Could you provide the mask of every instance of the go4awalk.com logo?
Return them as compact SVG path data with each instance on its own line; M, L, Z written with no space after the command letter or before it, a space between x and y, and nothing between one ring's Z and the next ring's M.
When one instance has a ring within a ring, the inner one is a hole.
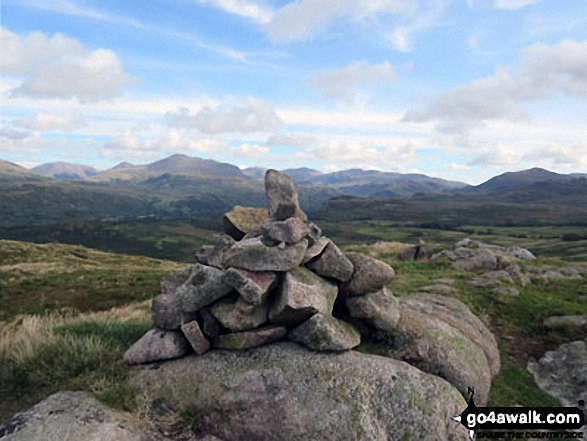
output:
M527 439L531 438L554 439L583 439L583 432L567 432L579 429L585 425L585 417L581 409L577 407L548 408L544 407L477 407L474 402L474 390L469 387L468 392L469 397L467 408L459 415L452 417L453 420L459 422L469 430L469 436L471 440L475 439L477 430L484 430L479 438L494 439ZM578 404L584 406L584 402ZM538 432L530 432L534 429Z

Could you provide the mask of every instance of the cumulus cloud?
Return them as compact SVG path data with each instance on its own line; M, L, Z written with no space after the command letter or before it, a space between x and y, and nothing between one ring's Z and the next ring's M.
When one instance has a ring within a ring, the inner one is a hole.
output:
M38 133L26 132L13 129L9 127L0 128L0 152L14 152L30 154L42 150L45 146L45 142Z
M316 142L316 137L312 136L305 135L291 134L278 133L271 136L267 139L266 145L271 146L278 146L301 147L306 147L311 145Z
M244 143L236 147L230 148L230 153L234 156L240 158L250 158L254 159L259 158L268 154L270 150L270 148L266 146L248 143Z
M326 29L334 22L338 20L349 20L353 22L364 22L379 15L406 15L413 14L417 9L417 0L302 0L287 4L277 11L266 28L269 36L273 41L291 42L311 39Z
M218 152L226 147L226 143L212 139L192 139L185 136L177 130L172 130L162 136L152 138L144 139L133 133L128 132L113 138L112 140L104 144L104 149L114 151L133 151L154 152L165 151L169 152L194 151L202 153L207 153Z
M229 13L248 18L261 23L267 23L271 21L274 13L271 9L263 7L254 2L243 0L199 0L199 3L212 5Z
M345 139L327 141L298 153L296 157L300 160L311 162L324 162L331 165L341 166L343 168L355 168L395 170L406 170L409 165L415 158L415 146L409 142L404 142L396 140L391 140L378 142L374 140L362 140Z
M15 76L22 80L21 84L12 91L12 96L21 95L33 97L69 99L76 98L81 102L88 102L111 98L121 95L123 87L138 80L124 72L117 56L113 51L105 49L89 50L78 41L58 33L50 37L41 32L34 32L21 36L0 27L0 37L3 55L0 61L0 73Z
M165 116L169 125L176 128L195 129L203 133L209 134L232 133L236 132L243 133L268 132L278 128L283 123L272 107L261 101L250 99L245 106L240 106L226 103L213 107L207 105L191 116L189 109L181 106L176 112L167 112Z
M538 2L538 0L495 0L494 3L495 7L499 9L513 10L521 8Z
M311 84L321 90L327 97L335 99L348 99L356 92L356 88L365 85L371 86L381 84L390 84L397 81L396 73L392 65L387 61L377 64L371 65L364 61L356 61L340 69L326 69L313 73L309 80Z
M517 120L529 117L521 106L521 103L545 99L556 91L587 99L587 42L579 42L567 40L552 46L537 44L528 47L521 54L513 68L507 69L502 67L497 69L494 75L477 80L444 93L432 101L425 109L409 112L404 116L403 121L419 122L435 120L446 126L465 127L496 119Z
M85 125L85 121L79 115L71 114L38 113L33 118L25 118L14 121L15 126L32 130L45 131L73 131Z

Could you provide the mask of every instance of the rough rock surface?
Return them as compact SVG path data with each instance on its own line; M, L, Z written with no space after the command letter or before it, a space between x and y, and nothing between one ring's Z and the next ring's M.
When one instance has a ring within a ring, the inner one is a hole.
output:
M300 210L298 198L298 192L297 183L290 177L275 170L269 169L265 175L265 189L269 207L269 215L272 220L284 220L293 217L297 217L303 220L307 219L306 215Z
M559 399L562 405L576 407L580 399L587 403L587 339L561 345L556 351L547 351L539 361L531 360L527 367L539 387ZM583 426L582 431L587 437L587 426ZM583 407L584 415L587 409Z
M302 260L302 264L305 264L321 254L327 245L332 241L325 237L321 237L316 240L314 244L307 249Z
M329 241L321 254L316 258L307 264L306 267L321 276L335 279L345 283L353 274L353 264L333 242Z
M86 392L58 392L25 411L17 414L0 426L0 438L4 441L155 441L159 439L154 433L149 433L128 418L108 408L99 402L90 394Z
M157 329L153 329L149 331L126 351L124 355L124 361L129 364L139 364L162 360L166 360L180 357L188 353L188 346L186 341L181 332L173 331L165 331Z
M383 288L387 283L391 281L395 274L394 270L386 263L373 258L356 253L348 253L346 255L353 265L354 270L350 281L342 286L341 291L345 296L353 296L365 294L371 292L375 292Z
M343 320L339 320L329 315L322 314L318 313L291 331L288 336L293 341L299 342L311 349L319 351L340 351L349 350L359 345L361 341L360 333L351 325Z
M212 306L211 311L213 316L226 328L234 332L246 331L260 326L266 323L268 318L268 308L266 304L256 305L252 305L239 298L236 302L229 299L225 301L221 301Z
M230 268L222 275L222 281L237 290L246 301L254 305L259 305L263 303L272 287L275 283L277 278L275 273L266 271L260 272L247 271L234 268Z
M320 440L352 441L361 440L379 441L413 439L432 441L467 440L468 436L463 426L451 420L451 416L461 412L467 406L461 395L449 384L440 378L428 375L405 363L383 357L352 352L334 353L315 353L292 343L285 342L246 351L212 351L200 357L188 357L164 364L157 370L143 368L135 371L132 383L153 398L180 410L188 408L198 416L197 426L201 431L218 437L225 441L255 440L260 441L297 441Z
M366 320L370 324L376 328L384 331L393 332L400 318L400 311L398 299L385 287L374 293L370 293L360 296L350 297L346 299L346 305L349 312L352 317Z
M231 267L253 271L287 271L300 265L307 247L308 243L305 239L296 244L283 247L270 247L264 244L261 238L255 237L253 238L246 238L236 243L228 250L225 253L223 262L225 267Z
M470 385L475 384L475 397L477 405L484 405L487 400L492 378L500 370L500 357L494 337L481 321L463 304L455 299L443 296L423 294L404 297L400 298L400 319L392 335L394 348L390 353L391 356L407 361L425 371L439 376L450 382L465 396Z
M195 264L186 282L175 291L180 303L182 311L187 312L194 312L204 307L225 296L232 291L232 287L223 283L221 279L222 275L222 271L218 269L200 264Z
M226 213L222 219L225 233L232 237L233 239L240 240L248 233L257 228L266 221L268 217L268 213L266 209L235 206L230 212Z
M310 271L302 267L297 267L286 274L279 289L269 312L269 319L273 324L296 325L306 320L316 313L331 314L332 312L338 289L336 285L319 277Z
M186 268L173 274L168 275L164 276L161 282L161 294L169 294L174 293L176 289L184 283L188 278L192 268Z
M283 242L289 245L297 243L309 234L310 230L307 224L298 218L292 217L282 221L277 221L266 224L261 227L263 234L272 240L279 243Z
M155 327L165 330L176 330L181 327L183 320L179 299L173 294L162 294L155 297L152 301L152 316Z
M224 269L223 260L224 252L230 248L236 241L229 235L223 235L219 237L214 245L204 245L195 255L196 262L205 265L220 269Z

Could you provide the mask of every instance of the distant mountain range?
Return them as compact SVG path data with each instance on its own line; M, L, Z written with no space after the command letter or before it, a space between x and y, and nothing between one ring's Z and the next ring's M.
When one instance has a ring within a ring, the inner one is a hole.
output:
M234 205L265 206L263 179L266 169L259 167L242 169L230 164L178 154L146 165L135 165L125 162L105 171L99 171L89 166L65 163L44 164L30 170L5 161L0 161L0 226L4 227L34 223L46 223L80 219L117 219L144 216L170 217L187 216L219 216ZM524 171L505 173L477 186L415 174L406 174L356 169L327 173L308 168L282 170L297 181L300 187L300 202L304 211L326 213L329 209L333 213L344 217L360 211L359 217L367 218L373 213L392 219L399 205L412 204L434 206L439 210L461 204L523 204L569 206L587 205L587 175L579 173L568 175L560 174L537 168Z

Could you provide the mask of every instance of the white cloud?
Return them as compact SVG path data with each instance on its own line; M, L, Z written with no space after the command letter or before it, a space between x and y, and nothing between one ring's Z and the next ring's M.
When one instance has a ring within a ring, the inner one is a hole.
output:
M110 50L104 49L90 50L86 48L77 40L58 34L50 37L40 32L34 32L21 36L0 27L0 36L3 46L3 55L0 62L0 73L16 76L22 80L21 84L11 91L13 96L21 95L35 97L68 99L76 98L81 102L97 101L121 95L123 87L137 80L124 72L116 54Z
M513 10L519 9L526 6L537 3L539 0L494 0L494 4L496 8L500 9Z
M179 128L196 129L203 133L209 134L232 133L236 132L243 133L266 132L274 130L283 123L271 106L261 101L249 99L246 105L241 106L230 103L224 103L214 107L205 106L192 116L188 108L182 107L175 112L166 112L166 118L170 126Z
M290 42L311 39L325 30L334 22L342 19L357 23L369 21L379 15L409 15L415 13L417 4L416 0L302 0L295 2L289 3L277 11L273 18L266 28L270 38L274 41Z
M587 98L587 42L578 42L567 40L552 46L537 43L525 49L512 69L498 68L493 76L482 78L444 93L432 101L424 110L408 112L403 121L426 121L435 120L446 125L477 125L481 122L497 119L518 120L529 117L521 105L525 102L545 99L555 92L563 92L570 95Z
M230 154L235 157L242 158L252 158L254 159L262 157L268 154L270 150L270 147L260 145L245 143L230 149Z
M41 113L37 113L33 118L25 118L14 121L15 126L32 130L45 131L74 131L86 124L79 115L69 114Z
M214 153L226 148L226 143L212 139L191 139L180 132L176 130L170 130L167 134L157 137L153 137L144 139L133 133L127 132L114 138L103 146L105 150L122 151L129 151L160 152L162 151L171 152L194 151L202 153Z
M301 147L306 147L311 145L315 143L317 137L305 135L291 134L278 133L271 136L267 139L266 145L271 146L278 146Z
M263 24L270 22L274 14L273 10L259 6L257 3L245 0L199 0L199 3L204 4L209 4L221 9L229 13L248 18Z
M296 158L303 161L325 163L343 168L357 168L387 170L406 170L414 159L416 146L409 142L391 139L387 140L382 140L354 139L338 139L324 142L315 147L310 148L296 154Z
M356 92L356 88L362 86L368 86L372 87L379 84L390 84L397 81L396 73L392 65L387 61L377 64L371 65L364 61L356 61L340 69L326 69L313 73L309 79L310 83L322 91L329 97L335 99L348 99Z
M8 128L4 128L0 130L0 152L5 153L19 153L29 155L40 151L46 147L46 143L39 133L24 132Z

